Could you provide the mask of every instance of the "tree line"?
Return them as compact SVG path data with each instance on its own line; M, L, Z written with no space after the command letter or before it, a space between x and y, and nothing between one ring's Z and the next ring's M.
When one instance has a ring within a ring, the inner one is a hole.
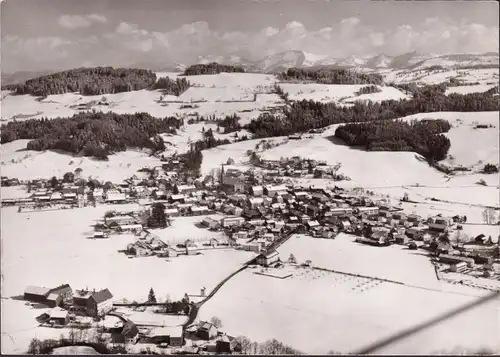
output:
M360 89L357 93L357 95L369 94L381 92L381 90L378 86L374 85L368 85L370 86L365 86Z
M189 81L184 78L177 78L174 80L167 77L162 77L154 84L153 88L162 90L163 94L168 95L173 95L178 96L185 92L191 85Z
M83 95L99 95L103 94L124 92L144 89L152 87L156 81L156 74L150 70L106 67L98 67L94 68L79 68L55 73L28 80L22 84L15 84L6 86L1 89L14 90L18 95L28 94L45 97L54 94L61 94L73 92L78 92Z
M20 122L10 122L1 126L1 144L23 139L33 139L26 145L28 150L42 151L47 150L61 150L75 154L81 153L85 156L107 159L107 155L120 151L124 151L128 148L147 148L157 152L165 149L165 145L159 134L164 133L174 134L183 124L183 120L174 117L156 118L146 113L124 114L96 112L78 113L69 118L40 119L32 119Z
M359 72L351 69L318 69L296 68L291 68L284 72L278 73L278 79L282 81L313 81L317 83L326 84L372 84L379 85L383 83L383 78L380 74Z
M334 103L322 103L309 100L296 101L286 108L282 116L266 113L262 114L244 127L254 134L253 138L260 138L276 136L283 136L325 127L334 124L360 122L370 122L378 120L395 119L409 115L420 113L446 111L466 112L485 111L498 111L500 107L498 99L492 91L484 93L456 94L444 95L444 90L439 86L433 86L426 88L421 88L415 91L413 99L389 100L376 103L372 102L355 102L352 107L340 106Z
M183 74L186 76L195 75L209 75L218 74L223 72L232 73L243 73L246 71L242 67L238 66L230 65L219 64L215 62L205 64L198 64L192 65L186 68Z
M335 137L340 139L349 145L354 146L363 146L366 150L373 151L412 151L420 154L431 161L439 161L445 159L448 151L451 145L450 140L442 134L450 130L451 126L446 120L437 119L439 120L429 120L406 122L399 120L394 121L387 120L368 123L348 124L338 127L335 132Z

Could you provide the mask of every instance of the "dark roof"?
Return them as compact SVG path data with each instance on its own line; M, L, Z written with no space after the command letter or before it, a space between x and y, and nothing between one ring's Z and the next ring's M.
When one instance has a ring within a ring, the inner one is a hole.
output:
M138 328L137 327L131 320L127 320L127 321L123 326L121 333L124 337L130 338L131 337L135 337L139 332Z
M113 296L107 288L106 289L96 292L92 293L92 295L97 304L113 298Z
M202 322L199 327L200 330L204 330L208 331L209 330L213 327L214 327L216 326L209 322Z

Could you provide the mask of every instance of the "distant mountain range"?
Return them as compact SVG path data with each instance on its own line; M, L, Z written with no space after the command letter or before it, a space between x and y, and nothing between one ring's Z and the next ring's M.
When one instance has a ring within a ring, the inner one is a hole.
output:
M204 64L212 62L223 64L242 66L247 72L274 73L284 71L291 67L306 68L362 68L370 70L383 69L423 69L435 66L440 66L446 68L459 68L479 66L499 66L499 53L465 54L431 55L424 55L413 52L407 53L397 56L388 56L383 54L365 57L351 55L343 58L339 58L313 54L297 50L291 50L270 55L260 60L254 61L235 55L225 56L201 56L195 62L187 64L172 62L168 64L155 62L142 62L134 63L123 67L132 68L143 68L161 72L182 72L189 64ZM24 82L28 79L55 72L56 71L42 71L36 72L24 71L12 73L1 73L2 85Z
M492 66L499 65L499 53L471 54L431 55L422 55L415 52L407 53L397 56L389 56L382 54L369 57L360 57L352 55L344 58L339 58L317 55L301 51L293 50L279 53L268 56L259 61L247 61L242 58L235 56L207 56L199 59L198 63L217 62L223 64L240 65L248 71L255 72L273 73L285 70L291 67L307 68L316 67L366 68L371 69L424 69L432 66L453 67Z

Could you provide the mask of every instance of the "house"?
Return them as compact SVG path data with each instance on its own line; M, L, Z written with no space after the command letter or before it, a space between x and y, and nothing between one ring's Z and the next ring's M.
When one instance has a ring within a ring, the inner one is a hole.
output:
M250 189L250 194L252 194L254 196L258 197L263 195L263 187L261 186L252 186Z
M57 306L60 306L62 302L62 296L57 294L51 293L50 293L47 298L45 304L48 306L53 308Z
M133 217L129 215L120 215L122 216L106 217L105 220L105 224L109 226L110 225L113 223L120 225L132 224L136 222L136 219Z
M379 207L374 206L372 207L357 207L357 212L360 214L364 214L368 216L374 215L378 215L379 213Z
M228 336L227 335L223 335L220 339L216 341L216 353L220 354L223 353L231 354L232 353L231 342Z
M467 263L463 261L456 263L450 265L450 271L452 272L456 272L460 273L465 271L466 269L467 271Z
M249 198L248 201L247 201L251 208L254 209L258 207L263 205L264 203L264 199L261 197L252 197L254 198Z
M170 196L170 201L173 203L177 202L182 203L184 203L186 196L183 194L174 194Z
M122 224L124 225L119 225L120 230L124 232L131 232L136 233L142 231L143 227L141 224Z
M196 191L196 186L192 185L175 185L174 188L174 192L178 193L179 194L187 194Z
M93 237L96 238L106 238L107 236L105 232L101 231L95 231Z
M49 288L34 286L28 286L24 292L24 298L25 300L39 303L45 303L47 298L48 297L50 293L50 289Z
M428 228L429 227L423 226L419 227L409 227L406 231L406 235L409 237L414 239L415 240L423 240L424 235Z
M265 186L264 185L263 193L269 197L272 197L278 193L282 191L285 191L286 193L287 189L286 186L282 185L273 186L269 185Z
M192 215L204 215L208 213L209 212L209 208L206 206L193 206L188 210L190 211Z
M221 220L222 226L226 228L227 227L237 226L243 224L245 221L246 220L242 217L234 216L232 217L226 217Z
M205 217L200 224L210 229L215 229L219 227L220 227L220 223L212 218L208 217Z
M120 203L125 203L127 202L127 198L125 194L123 193L109 193L108 191L108 193L105 200L106 203L115 203L113 204Z
M262 253L256 257L257 264L263 266L267 267L276 262L279 261L279 253L276 251L268 251L270 252L266 252Z
M218 335L218 331L217 327L213 324L209 322L200 322L196 335L200 338L204 340L210 340L214 338Z
M178 209L176 208L169 208L165 209L165 215L168 217L178 217L180 214Z
M111 311L112 307L113 300L113 296L107 288L99 291L92 290L94 291L83 290L77 291L73 297L73 310L76 312L80 312L92 317L100 317Z
M262 247L262 245L254 242L250 243L244 244L240 247L244 250L247 251L251 251L257 253L258 253L261 251Z
M52 293L60 295L63 297L63 300L69 300L71 299L73 294L72 289L69 284L63 284L59 286L50 290L50 293Z
M306 225L310 228L313 229L319 227L319 225L318 221L314 220L312 220L307 222L306 221Z
M48 323L56 325L64 326L65 325L69 322L69 312L63 309L59 308L55 308L50 312L50 316L48 320Z
M131 320L127 320L122 326L115 328L111 329L111 335L112 343L121 344L135 344L139 337L139 329Z
M139 241L134 243L130 243L127 247L127 251L131 254L139 257L148 256L152 254L151 249L144 243Z
M428 223L429 229L429 230L439 232L447 232L450 225L450 224L449 220L444 218L438 217L436 217L433 222Z
M180 347L184 345L184 335L182 330L182 326L175 326L171 327L159 327L152 329L149 335L149 342L157 344L166 343L170 346L175 347Z

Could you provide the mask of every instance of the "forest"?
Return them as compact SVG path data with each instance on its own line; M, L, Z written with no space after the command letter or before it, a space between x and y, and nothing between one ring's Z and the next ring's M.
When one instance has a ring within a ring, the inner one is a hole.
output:
M349 69L311 69L291 68L284 72L278 74L278 79L282 81L311 81L322 84L350 84L354 85L359 84L372 84L379 85L383 83L383 77L378 74L373 74L363 73Z
M243 68L238 66L228 65L219 64L214 62L207 64L200 64L192 65L186 68L184 72L184 76L197 75L209 75L218 74L223 72L232 73L243 73L245 72Z
M184 78L177 78L174 80L167 77L162 77L154 84L153 88L162 90L163 94L168 95L173 95L178 96L185 92L191 85L189 81Z
M498 111L500 107L498 97L494 95L493 90L483 93L457 94L444 95L442 88L438 86L433 86L426 88L421 88L415 91L413 98L405 100L390 100L377 103L370 102L366 103L357 102L351 107L342 107L332 103L322 103L304 100L295 102L289 106L282 116L264 113L244 127L254 134L254 138L260 138L276 136L284 136L341 123L369 122L380 120L395 119L409 115L420 113L447 111L465 112L488 111Z
M405 122L401 120L386 120L368 123L352 124L348 124L338 127L335 132L335 137L340 139L350 146L363 146L366 150L373 151L411 151L419 153L431 162L435 162L445 159L451 144L449 139L441 133L448 132L451 126L446 120L439 119L435 120L430 119L419 121Z
M45 97L49 95L78 92L82 95L99 95L103 94L124 92L144 89L152 87L156 81L156 74L150 70L140 69L133 69L106 67L97 67L95 68L79 68L55 73L28 80L24 83L5 86L1 89L15 90L18 95L28 94Z
M183 125L183 121L174 117L156 118L146 113L124 114L94 112L73 114L74 117L49 119L44 118L15 122L10 122L1 126L1 144L23 139L33 139L27 143L27 149L37 151L50 150L60 150L75 154L81 153L85 156L93 157L106 160L107 156L115 152L124 151L128 148L146 148L155 151L161 151L165 149L164 143L159 134L164 132L173 134Z

